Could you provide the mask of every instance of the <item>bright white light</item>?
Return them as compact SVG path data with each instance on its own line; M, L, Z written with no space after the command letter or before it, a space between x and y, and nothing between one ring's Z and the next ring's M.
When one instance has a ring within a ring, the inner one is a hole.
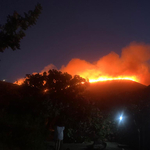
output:
M127 119L127 117L124 112L123 110L122 112L117 114L115 119L119 126L120 125L126 123Z
M5 79L2 80L5 82Z
M122 117L121 115L119 119L120 119L120 120L121 122L123 118Z

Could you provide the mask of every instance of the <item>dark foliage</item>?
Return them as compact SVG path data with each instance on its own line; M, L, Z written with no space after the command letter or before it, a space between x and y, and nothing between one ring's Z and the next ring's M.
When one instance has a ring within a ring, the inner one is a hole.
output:
M25 35L25 30L26 30L30 27L36 24L36 22L41 12L42 8L40 4L38 4L34 7L36 8L32 11L33 10L28 11L28 13L24 13L24 17L19 14L15 11L12 16L10 15L8 15L6 24L0 26L0 52L4 52L5 49L10 48L13 50L20 49L20 44L21 38L22 40Z
M109 119L107 114L104 115L101 111L90 99L85 96L85 91L86 89L89 85L89 83L85 81L86 80L80 77L81 76L76 75L73 77L67 73L63 73L59 71L55 70L51 70L47 73L30 75L27 75L27 77L24 83L25 86L28 86L34 89L37 89L39 93L45 94L45 98L43 102L45 109L44 108L43 113L47 118L47 128L51 129L54 128L55 121L57 120L57 116L63 115L65 122L66 126L65 133L65 141L70 142L82 142L86 140L91 141L89 140L94 140L95 136L99 136L101 139L105 139L107 137L111 134L115 134L112 131L114 125L113 124L110 118Z
M65 135L64 142L81 142L95 140L99 138L104 141L111 140L120 139L120 142L126 142L131 145L134 143L138 142L138 134L137 129L144 129L146 133L149 120L144 118L148 117L149 111L149 87L138 90L123 92L114 94L111 91L111 100L110 97L93 97L88 91L90 87L89 83L77 75L73 77L71 75L55 70L50 70L48 73L27 75L27 77L23 85L19 86L8 84L10 86L3 86L0 90L2 94L0 95L1 100L0 123L2 131L3 131L0 137L1 143L3 147L7 145L12 149L18 146L21 149L44 149L44 140L53 140L53 131L55 123L61 119L65 125ZM126 122L121 126L117 126L117 122L114 121L116 112L122 110L127 117ZM132 136L132 144L130 140Z

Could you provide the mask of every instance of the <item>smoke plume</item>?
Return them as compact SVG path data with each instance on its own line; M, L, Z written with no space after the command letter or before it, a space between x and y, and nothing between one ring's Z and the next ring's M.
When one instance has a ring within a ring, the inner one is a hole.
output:
M76 58L71 59L69 63L65 66L63 65L60 70L60 71L65 72L67 72L72 75L79 75L84 78L91 80L93 79L97 79L101 77L108 78L123 78L125 77L130 78L130 77L135 79L135 81L139 82L142 84L146 85L150 85L150 63L149 65L150 57L150 45L144 44L145 43L140 43L132 42L132 43L122 49L122 51L121 56L114 52L110 52L108 55L104 56L98 60L93 63L91 63L87 61ZM56 68L53 64L51 64L47 66L40 72L48 71L50 69L56 69Z
M150 83L150 66L149 62L150 58L150 45L147 45L143 43L138 43L134 42L122 49L122 51L121 56L114 52L110 52L108 55L104 56L97 61L93 63L90 63L84 60L79 59L77 58L73 58L66 66L62 66L61 71L64 72L68 72L68 73L73 75L77 74L85 78L92 79L96 79L102 76L107 77L115 78L118 77L135 77L137 81L145 85L149 85Z

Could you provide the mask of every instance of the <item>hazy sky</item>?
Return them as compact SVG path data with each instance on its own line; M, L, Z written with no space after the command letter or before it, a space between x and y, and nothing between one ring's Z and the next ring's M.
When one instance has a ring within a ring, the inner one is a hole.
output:
M67 65L72 58L76 58L83 59L91 63L98 60L101 57L113 51L120 55L121 53L121 49L134 41L139 42L143 42L150 45L150 1L146 0L38 0L0 0L0 24L4 24L6 21L7 15L11 14L15 11L21 14L29 10L33 10L35 6L38 2L42 5L43 9L41 14L35 26L33 26L26 31L26 37L21 42L21 50L14 51L7 49L4 53L0 53L0 80L5 79L9 82L12 82L26 75L35 72L39 72L46 66L53 63L59 70L62 65Z

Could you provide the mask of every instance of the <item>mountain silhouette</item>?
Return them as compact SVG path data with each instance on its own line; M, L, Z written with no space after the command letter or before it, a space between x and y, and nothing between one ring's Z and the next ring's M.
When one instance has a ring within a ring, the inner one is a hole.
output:
M88 86L87 91L94 96L95 94L95 96L99 95L100 97L100 94L103 98L103 96L107 96L114 94L114 95L119 93L122 94L120 93L132 92L141 90L146 88L147 86L141 84L137 82L129 80L110 80L112 81L107 81L92 83Z
M85 97L88 99L95 101L100 101L101 104L110 105L113 103L114 105L117 104L129 102L129 100L132 97L146 97L143 95L149 95L150 87L149 85L148 87L137 82L132 81L128 80L111 80L113 81L108 81L92 83L88 84L88 85L84 93ZM21 86L12 83L0 81L0 98L3 99L9 99L13 97L14 96L19 96L20 94ZM132 99L136 99L134 98L133 98Z
M99 107L101 108L108 109L106 108L110 109L114 107L116 108L119 107L123 107L129 105L131 104L129 103L135 102L139 97L143 96L143 91L147 91L146 90L148 87L137 82L129 80L113 80L111 81L106 81L102 82L90 83L86 90L84 94L86 98L90 100L91 101L96 102Z

